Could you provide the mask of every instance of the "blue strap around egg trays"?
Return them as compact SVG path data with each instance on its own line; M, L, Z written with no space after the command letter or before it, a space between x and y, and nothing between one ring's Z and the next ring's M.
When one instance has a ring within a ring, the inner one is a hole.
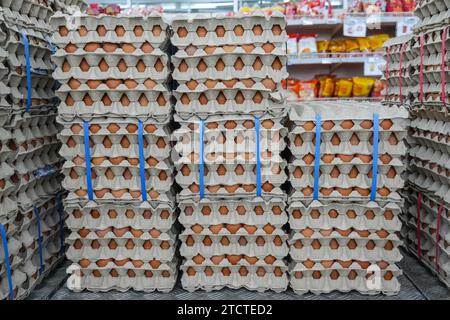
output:
M93 191L92 181L91 164L91 159L89 137L89 124L85 119L83 122L84 143L85 153L86 175L87 186L88 200L94 200ZM138 134L139 156L139 161L140 183L141 187L142 201L147 201L147 192L145 172L144 142L143 133L143 124L140 119L138 122Z
M370 201L375 201L376 199L377 182L378 170L378 160L379 138L379 117L378 113L373 113L373 126L374 130L373 135L372 167L372 175L371 186ZM316 113L316 130L315 149L314 172L314 179L313 200L318 200L319 190L320 166L320 161L321 131L321 115Z
M255 132L256 140L255 138L256 150L256 196L260 197L262 193L261 190L261 170L260 147L260 118L255 116L254 118L255 128ZM199 180L200 195L200 199L203 199L205 195L204 178L204 169L205 165L204 156L204 144L205 124L205 120L200 119L200 146L199 150L200 156L200 166L199 170L200 175Z

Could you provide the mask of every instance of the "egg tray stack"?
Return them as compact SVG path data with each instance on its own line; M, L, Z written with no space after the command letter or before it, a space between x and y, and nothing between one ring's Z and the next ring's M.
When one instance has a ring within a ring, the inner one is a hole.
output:
M450 89L449 85L450 77L449 69L450 31L448 27L450 20L450 10L449 3L444 1L418 1L415 13L422 21L415 27L414 34L410 36L405 46L404 54L408 69L407 86L405 92L409 93L402 102L410 108L411 123L408 138L408 185L404 192L406 201L402 217L403 225L401 234L406 246L437 275L450 288L450 250L448 246L449 232L449 219L448 210L450 201L449 194L450 185L447 172L449 155L448 140L449 133L448 124L449 119L447 114L450 101L449 95Z
M289 179L293 189L289 196L288 211L291 232L290 239L290 283L294 291L300 294L311 292L318 294L338 290L344 292L355 290L365 294L395 294L401 289L397 278L402 272L396 265L402 258L398 248L401 243L397 235L401 228L400 215L402 200L398 192L403 186L403 158L406 151L404 140L408 123L408 111L402 107L386 107L374 102L338 102L305 102L301 104L292 104L289 115L290 121L289 146L292 156L289 165ZM378 149L373 147L375 121L378 121ZM376 154L377 181L375 186L372 181L374 154ZM373 271L379 284L372 287ZM320 134L320 147L316 143L317 134ZM316 169L316 154L321 157ZM320 122L320 131L316 128Z
M0 10L1 38L4 71L0 97L3 129L2 136L2 150L7 153L6 162L11 168L4 171L9 198L5 204L9 221L6 226L8 234L8 247L13 247L12 252L19 255L20 263L12 265L13 299L24 299L31 291L56 264L61 257L60 238L54 235L63 233L60 222L62 211L58 209L56 198L61 190L58 172L61 165L61 159L57 153L60 145L55 136L58 130L55 119L56 111L53 86L54 82L51 76L53 65L50 58L53 45L47 40L51 32L48 20L53 13L50 3L43 3L36 1L2 1ZM2 277L1 289L1 298L10 297L7 277ZM6 259L2 263L2 272L6 272ZM28 42L29 67L27 67L27 46ZM49 203L53 203L53 209L48 211Z
M254 16L214 17L197 15L190 19L184 16L175 17L172 21L173 35L170 42L178 49L173 56L175 88L175 121L181 125L172 135L175 142L173 156L174 164L177 171L175 180L181 187L178 197L180 212L179 221L185 228L180 237L181 242L180 253L184 258L181 268L183 272L181 280L183 288L189 291L201 289L209 291L229 287L263 291L271 289L278 292L286 290L288 282L286 273L287 267L284 260L288 253L287 234L282 228L287 222L285 207L286 197L280 186L288 179L285 173L286 162L280 155L286 146L284 140L287 133L284 127L285 99L281 92L280 81L287 76L285 67L286 59L282 50L286 37L284 17L274 14L271 18L256 13ZM259 158L256 152L259 144Z
M77 271L70 276L80 285L69 289L75 290L106 291L110 290L169 291L173 288L177 275L176 246L176 234L172 227L175 220L174 198L172 194L173 167L170 158L171 149L169 120L171 115L170 92L167 87L169 75L167 49L168 42L167 25L158 13L147 16L90 16L82 14L73 16L55 15L52 19L52 25L56 31L53 40L59 48L53 58L57 66L53 76L62 84L57 93L61 101L58 119L63 128L59 135L62 145L60 152L66 161L63 167L64 179L62 185L68 192L65 207L69 215L67 224L71 231L67 241L68 246L67 257L74 262L70 269ZM86 140L90 146L86 155Z

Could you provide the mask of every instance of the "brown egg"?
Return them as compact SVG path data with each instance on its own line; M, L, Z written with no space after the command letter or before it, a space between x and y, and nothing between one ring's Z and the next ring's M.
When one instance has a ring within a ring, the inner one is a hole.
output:
M254 234L257 230L257 227L255 226L245 224L244 227L246 231L250 234Z
M365 155L359 154L358 157L363 163L370 163L372 160L372 156L370 155Z
M388 188L384 187L383 188L379 188L377 191L377 193L383 197L387 197L391 192Z
M161 235L161 231L158 230L154 228L152 228L149 232L149 233L153 238L157 238Z
M348 279L353 280L357 278L357 274L355 270L351 270L348 274Z
M96 42L92 43L87 43L84 47L84 51L89 52L94 52L102 46L98 43L94 43ZM69 53L73 53L74 51L73 52L69 52Z
M161 261L159 260L154 259L150 261L149 260L149 264L150 264L152 268L157 269L158 269L161 264Z
M77 263L81 266L79 267L86 268L90 265L90 261L87 259L83 259L81 260Z
M376 246L373 240L369 240L366 245L366 247L365 245L366 249L371 250L373 250Z
M321 127L325 130L331 130L334 126L334 122L332 121L327 121L329 120L323 122Z
M122 44L122 50L126 53L133 53L136 49L134 45L129 43L126 43Z
M133 236L138 238L144 233L143 230L139 229L130 228L132 229L130 230Z
M241 47L246 53L250 53L255 49L255 45L251 44L242 44Z
M235 234L240 230L241 226L241 224L228 224L226 227L226 228L231 234Z
M266 224L263 228L263 229L266 233L267 234L271 234L275 231L276 227L268 223L269 224Z
M76 240L73 245L74 248L78 250L82 248L83 246L83 244L80 239L76 239Z
M341 188L337 187L336 190L337 192L343 196L349 196L353 190L352 188Z
M194 276L196 273L195 269L192 267L188 267L186 271L186 273L190 276Z
M73 78L71 78L68 82L68 84L71 89L75 89L79 88L80 84L81 85L80 81L77 80Z
M331 195L332 191L333 193L333 188L320 188L320 190L319 190L322 195L327 196Z
M103 50L108 53L111 53L115 51L119 48L119 44L113 43L103 43Z
M331 239L329 243L330 248L334 250L338 249L339 248L339 244L336 239Z
M372 121L368 120L365 120L360 123L361 128L366 129L366 130L372 128L373 124Z
M96 265L102 268L105 267L106 267L106 265L110 262L112 262L112 259L100 259L96 261Z
M392 145L396 145L398 144L398 140L393 132L389 137L388 140L389 144Z
M240 276L246 276L248 275L248 271L246 267L243 266L239 268L239 272Z
M353 157L353 155L349 155L339 154L336 156L343 162L347 163L352 161Z
M333 231L333 228L329 228L331 229L322 229L319 231L321 235L326 237L330 236Z
M124 27L120 25L118 25L117 27L116 25L115 32L118 37L123 37L125 35L126 31Z
M214 234L217 234L222 230L223 226L222 224L217 224L219 225L213 225L209 226L209 230Z
M108 233L112 231L112 227L109 227L103 230L99 230L95 231L96 235L101 238L105 237Z
M380 161L384 164L389 164L392 160L392 156L391 156L388 154L384 154L380 156Z
M198 254L191 259L197 264L202 264L205 260L205 259L202 255Z
M141 46L140 50L141 49L144 53L151 53L154 49L152 45L150 43L146 42Z
M382 121L381 120L380 127L384 130L388 130L392 127L393 123L390 119L386 119Z
M340 125L343 129L347 129L347 130L352 128L354 125L353 121L349 120L346 120L342 121Z
M256 241L257 246L263 246L265 245L265 241L263 237L261 236L259 236L257 237L255 243Z
M210 237L209 236L205 236L202 242L203 244L203 245L207 246L211 246L212 245L212 241Z
M389 251L393 250L394 246L392 242L393 241L387 241L384 247L385 250Z
M314 230L310 228L305 228L307 229L302 229L304 230L300 231L302 235L304 235L306 237L310 237L314 234Z

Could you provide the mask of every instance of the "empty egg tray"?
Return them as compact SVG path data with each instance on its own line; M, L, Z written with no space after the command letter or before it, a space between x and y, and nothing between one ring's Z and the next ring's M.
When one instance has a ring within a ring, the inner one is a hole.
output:
M31 17L34 17L40 20L48 21L54 13L49 4L36 1L28 0L21 0L17 1L9 0L1 0L0 4L3 8L7 8L13 11L19 12L24 15Z

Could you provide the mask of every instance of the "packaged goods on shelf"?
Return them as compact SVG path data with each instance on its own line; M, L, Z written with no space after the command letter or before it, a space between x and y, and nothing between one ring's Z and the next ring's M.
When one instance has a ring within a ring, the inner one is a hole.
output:
M291 285L295 292L302 294L307 292L324 293L337 290L345 292L356 290L365 294L395 294L401 289L397 277L402 273L395 264L402 258L398 248L401 243L396 233L401 229L399 217L402 203L399 191L403 186L403 158L406 152L405 140L409 114L405 108L383 106L379 103L342 101L338 102L304 102L297 104L292 103L289 115L290 122L289 145L292 155L289 165L289 180L293 188L288 201L288 211L291 230L290 241L290 255L293 261L290 266Z
M171 112L170 93L167 84L170 73L168 63L168 25L157 12L147 16L135 15L121 15L113 10L111 15L76 15L77 25L73 25L70 16L58 14L51 19L56 32L52 40L59 48L53 57L57 67L53 75L61 84L57 92L60 101L58 121L63 127L59 135L62 146L60 152L65 160L62 171L65 177L61 185L69 192L64 202L69 216L67 224L71 232L66 241L68 245L67 256L73 263L68 269L74 271L68 281L78 284L69 288L75 290L106 291L110 290L171 291L177 278L177 259L175 253L177 242L177 232L173 227L175 211L172 187L173 166L170 159L170 116Z
M53 47L49 39L51 32L49 21L55 10L69 11L69 3L64 1L48 3L39 3L35 1L3 1L0 10L1 43L0 58L0 121L2 125L0 158L2 162L2 189L0 193L0 222L2 231L0 261L0 299L24 299L35 287L56 265L63 255L64 213L60 205L61 193L59 170L62 163L58 151L60 144L56 137L57 132L54 81L51 76L53 68L50 57ZM85 6L82 1L71 1L70 6L74 9ZM8 249L9 256L4 255Z
M283 119L286 113L285 97L282 92L281 81L287 77L284 47L287 38L284 17L274 11L270 17L258 12L250 16L237 15L230 17L219 15L213 18L197 15L190 19L184 16L175 17L172 23L173 32L172 43L178 48L173 58L174 67L173 77L178 85L175 89L175 121L180 123L180 128L175 130L172 136L174 143L173 161L177 172L175 179L182 189L177 196L181 210L179 220L185 229L180 236L181 243L180 252L183 257L181 282L184 289L191 291L202 289L209 291L227 287L236 288L243 287L253 290L263 291L271 289L278 292L286 289L288 284L286 258L288 252L286 232L281 228L287 221L285 210L285 196L280 186L288 179L284 171L286 163L281 154L285 147L284 138L287 134Z

